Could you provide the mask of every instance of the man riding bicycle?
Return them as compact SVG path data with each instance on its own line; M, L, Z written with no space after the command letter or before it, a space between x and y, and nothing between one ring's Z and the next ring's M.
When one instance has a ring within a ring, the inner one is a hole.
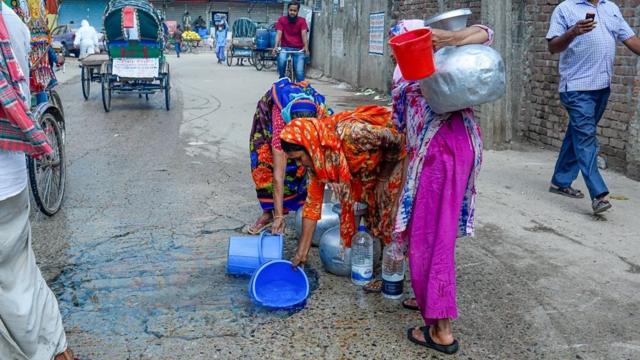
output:
M294 0L288 4L288 15L280 17L276 24L277 35L275 45L273 52L274 57L278 53L280 46L283 51L278 54L277 63L280 78L285 77L287 58L289 55L293 57L293 63L295 74L295 81L300 82L304 80L305 76L304 71L305 61L305 57L309 55L308 40L308 26L304 18L298 16L300 8L299 2Z

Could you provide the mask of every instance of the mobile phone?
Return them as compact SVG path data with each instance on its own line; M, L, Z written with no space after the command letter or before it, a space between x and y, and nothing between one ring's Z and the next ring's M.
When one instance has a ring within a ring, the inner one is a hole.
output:
M593 13L589 12L590 13L587 13L585 18L586 20L590 20L594 21L595 19L595 15L597 14Z

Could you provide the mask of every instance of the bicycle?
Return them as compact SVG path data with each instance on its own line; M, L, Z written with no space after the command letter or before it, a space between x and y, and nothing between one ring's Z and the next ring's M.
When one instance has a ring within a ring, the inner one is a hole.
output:
M284 53L287 57L286 65L285 70L285 77L289 78L289 79L292 83L296 82L295 75L295 70L293 60L295 54L304 54L304 49L292 51L288 50L285 50L281 48L278 48L277 51L279 53Z

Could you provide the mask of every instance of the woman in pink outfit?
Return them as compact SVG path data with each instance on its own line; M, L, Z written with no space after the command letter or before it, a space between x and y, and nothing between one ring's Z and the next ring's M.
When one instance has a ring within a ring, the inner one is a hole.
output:
M393 101L395 125L405 132L408 151L404 189L398 204L395 232L399 242L409 241L409 260L412 285L416 298L403 301L404 308L420 310L426 325L409 329L407 335L412 342L450 355L458 351L459 346L452 333L451 320L457 318L455 258L455 244L458 236L472 236L475 195L475 180L479 171L482 158L482 141L479 127L475 120L473 110L467 109L445 114L437 114L432 111L417 82L410 82L403 79L398 67L394 76ZM434 47L474 44L491 44L492 31L484 26L473 26L456 32L432 29ZM391 30L396 35L420 26L420 21L409 20L401 22Z

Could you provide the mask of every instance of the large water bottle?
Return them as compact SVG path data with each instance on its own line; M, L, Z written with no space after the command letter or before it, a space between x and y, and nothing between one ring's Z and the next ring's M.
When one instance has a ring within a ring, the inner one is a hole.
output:
M373 279L373 238L367 233L364 225L360 225L357 232L352 239L351 254L351 274L352 282L356 285L362 286L368 284Z
M400 247L397 243L394 242L386 247L383 254L382 275L383 286L382 287L382 292L384 297L390 299L400 299L403 294L404 272L405 272L404 259L404 255Z

